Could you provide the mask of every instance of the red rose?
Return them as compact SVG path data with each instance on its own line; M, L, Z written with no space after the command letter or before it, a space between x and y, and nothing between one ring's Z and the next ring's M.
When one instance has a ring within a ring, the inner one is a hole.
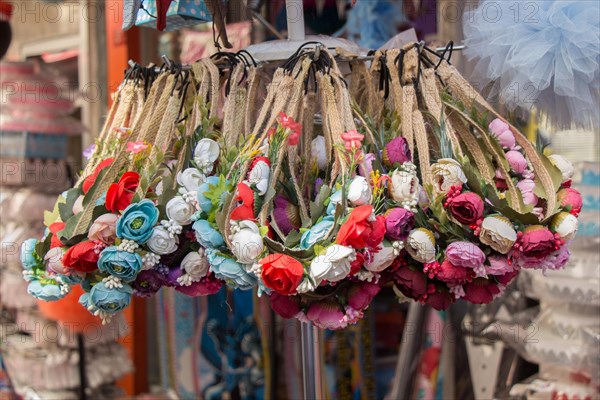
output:
M337 236L336 242L341 245L350 246L356 249L362 249L366 247L375 248L382 242L386 230L385 225L385 216L377 216L373 222L369 220L373 212L373 207L369 205L364 205L355 208L350 214L348 220L341 226Z
M463 286L465 293L464 299L474 304L486 304L491 302L494 298L494 296L500 293L500 288L493 282L485 278L478 278Z
M355 260L351 262L351 268L348 276L353 276L360 271L365 262L365 255L360 252L356 252L356 258Z
M52 224L48 227L48 228L52 235L51 239L50 248L61 247L65 246L64 245L60 240L58 236L58 232L62 231L65 227L65 223L63 222L56 222Z
M416 268L411 266L406 266L397 269L394 274L394 280L399 290L407 297L417 300L427 293L427 280L423 272Z
M429 285L434 287L429 290L427 295L423 302L428 305L437 310L444 310L448 308L451 303L455 301L454 297L447 289L443 288L437 288L433 285Z
M453 218L460 223L466 225L470 225L474 224L483 217L484 208L484 204L481 198L473 192L465 192L449 200L447 208Z
M96 244L91 241L84 241L73 246L67 250L63 256L62 262L66 269L73 269L79 272L91 272L97 269L97 262L99 258L99 254L95 250Z
M84 194L88 192L90 188L94 185L98 175L103 169L111 165L114 160L113 158L108 158L99 163L96 167L91 175L85 178L82 184L82 190Z
M435 275L438 280L454 285L464 284L466 282L470 280L474 277L474 273L472 269L454 265L448 260L444 260L440 265Z
M108 211L115 212L122 211L130 205L139 184L139 174L135 172L125 172L121 177L118 183L111 184L106 194L105 206Z
M274 291L269 297L273 311L282 317L287 319L292 318L298 314L300 310L299 298L295 296L290 296L282 295Z
M304 267L299 261L285 254L273 254L264 258L259 262L262 266L262 276L265 286L281 294L288 295L296 293L296 289L302 280L304 272Z
M548 229L539 225L537 226L531 226L525 229L519 240L519 248L522 254L526 257L533 258L541 260L548 256L551 253L556 250L556 246L554 234Z
M495 277L498 282L499 283L506 286L507 285L518 275L519 271L517 270L513 270L513 271L505 273L504 275L496 275Z
M562 188L557 194L558 200L563 208L567 211L576 216L578 216L581 210L582 206L582 199L581 195L577 190L570 188Z
M236 200L242 204L233 210L230 216L230 220L254 220L254 192L249 186L244 183L239 183L237 186L237 193Z

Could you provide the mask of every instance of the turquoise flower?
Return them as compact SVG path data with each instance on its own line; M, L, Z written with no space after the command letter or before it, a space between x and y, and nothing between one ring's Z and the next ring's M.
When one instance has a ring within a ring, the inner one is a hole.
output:
M211 176L206 179L206 181L199 186L197 192L197 198L200 209L208 214L210 212L213 206L211 200L207 198L204 194L210 191L210 185L216 186L219 182L219 177Z
M27 292L34 297L35 297L44 301L55 301L62 298L67 294L62 292L59 285L55 283L44 284L38 280L32 280L28 285Z
M192 226L193 230L194 229L197 241L205 248L216 248L220 247L224 245L224 240L221 234L215 229L212 226L208 221L204 220L197 220Z
M333 216L335 215L335 211L337 204L341 203L342 197L342 191L338 190L330 196L328 205L326 211L327 214Z
M126 282L134 281L142 266L142 258L136 253L132 253L124 251L119 251L116 246L111 246L104 249L101 253L98 262L98 269L102 272L106 272L113 276L117 277Z
M152 234L152 227L158 222L159 212L151 200L145 199L138 203L130 204L125 210L117 222L116 231L118 237L134 241L140 244L144 243L149 239Z
M36 238L31 238L24 241L21 247L21 262L24 269L29 270L33 269L35 267L40 265L39 259L35 253L35 245L39 242Z
M120 288L107 289L104 282L100 282L93 286L88 296L85 293L80 299L80 303L88 308L92 307L109 314L113 314L129 306L133 291L131 287L125 284Z
M106 192L99 197L95 203L95 206L103 206L105 204L106 198Z
M241 290L247 290L253 288L257 283L257 278L251 274L247 272L244 266L233 259L220 255L218 251L214 249L207 249L206 254L210 265L209 270L214 273L217 278L225 281L229 285L237 288Z
M316 224L310 229L304 232L301 238L300 243L300 249L306 249L310 248L327 237L334 225L334 220L332 216L327 216L320 222Z

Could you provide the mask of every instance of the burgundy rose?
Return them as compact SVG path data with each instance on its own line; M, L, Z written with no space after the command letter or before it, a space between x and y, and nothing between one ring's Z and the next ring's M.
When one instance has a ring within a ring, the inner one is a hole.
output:
M437 310L444 310L448 308L455 300L454 296L445 288L438 287L433 290L429 290L430 293L428 293L424 302L426 304Z
M297 315L300 311L300 305L298 296L292 296L282 295L276 292L272 292L269 297L272 309L276 313L282 317L287 319L292 318Z
M465 192L449 200L447 208L451 216L458 222L465 225L470 225L474 224L483 217L484 208L484 204L481 198L477 194L470 192Z
M184 294L191 297L205 296L214 294L218 292L223 285L223 281L219 280L211 273L196 282L192 282L190 286L175 286L175 290Z
M513 270L513 271L500 275L495 276L496 280L501 284L506 286L507 285L518 275L519 271L517 270Z
M349 289L347 293L348 301L349 306L356 310L361 310L365 309L369 306L376 294L380 291L380 287L376 284L365 282L359 283L361 284L352 285Z
M391 240L406 240L410 232L414 227L415 222L414 215L412 212L403 208L395 208L388 211L385 216L386 237Z
M395 163L402 164L408 161L412 160L410 148L407 141L404 137L397 137L389 142L385 147L383 151L382 157L385 164L388 168L392 168Z
M145 270L140 272L137 276L135 280L131 285L134 290L134 294L139 297L149 297L155 294L161 287L166 285L165 276L161 274L155 270Z
M556 250L556 246L554 234L548 229L542 226L538 225L526 228L519 241L519 248L522 254L526 257L541 260L548 256L551 253Z
M439 280L452 285L460 285L470 280L474 277L474 273L472 269L454 265L449 260L445 260L441 263L435 277Z
M399 290L406 296L416 300L427 293L427 280L422 271L413 266L406 266L397 269L395 272L394 277L395 282Z
M494 296L500 293L500 288L492 281L488 279L484 278L478 278L467 284L463 287L465 294L464 299L474 304L486 304L491 302L494 298Z

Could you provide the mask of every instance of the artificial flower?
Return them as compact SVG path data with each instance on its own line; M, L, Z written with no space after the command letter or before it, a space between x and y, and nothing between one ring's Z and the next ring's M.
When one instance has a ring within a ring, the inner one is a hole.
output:
M568 242L574 238L577 232L578 228L578 222L577 218L573 215L569 213L565 212L560 212L554 216L551 222L550 227L551 230L558 234L563 241Z
M223 281L217 278L214 274L211 273L197 281L193 282L189 285L175 285L175 290L184 294L191 297L205 296L210 295L217 293L221 289L223 285ZM171 271L182 273L180 269L175 269Z
M247 272L243 265L230 258L222 256L216 249L206 249L207 258L210 265L210 271L214 273L216 277L226 282L230 285L239 289L244 290L250 289L257 284L257 280L255 276Z
M329 199L329 204L327 205L326 214L327 214L331 216L335 215L335 213L337 205L341 203L342 199L342 190L338 190L332 194Z
M272 292L269 297L271 306L274 312L282 317L287 319L295 317L300 311L299 297L293 296L282 295L276 292Z
M419 194L419 181L415 173L401 170L394 170L390 175L391 181L389 187L390 194L393 200L404 205L412 205L417 203Z
M403 208L392 208L386 212L385 216L386 236L389 239L395 241L401 240L402 241L406 240L410 232L414 227L415 222L414 215L412 212Z
M467 179L459 162L453 159L447 158L442 158L431 166L431 170L433 177L434 187L437 192L446 193L453 186L460 186L463 184L467 183Z
M27 293L38 299L45 301L55 301L60 299L64 297L65 295L58 284L50 283L43 283L38 280L32 280L28 285L27 289Z
M86 148L82 153L83 156L88 160L89 160L93 157L92 156L96 150L97 147L96 144L92 144Z
M130 205L139 184L139 174L135 172L125 172L121 177L118 182L110 185L106 193L105 206L108 211L115 212L122 211Z
M486 270L487 274L492 275L503 275L507 273L512 272L515 270L513 262L509 263L509 259L505 256L491 256L487 259L490 265L486 265Z
M109 158L100 162L95 168L92 174L85 178L82 184L82 190L85 195L88 192L94 184L100 172L104 169L111 165L114 160L113 158Z
M521 192L524 203L528 205L535 205L538 201L538 197L534 194L535 184L534 180L528 179L523 179L517 183L517 187Z
M505 156L513 172L519 174L523 174L527 170L528 164L525 158L521 152L513 150L506 152Z
M231 236L230 240L232 245L231 250L237 261L243 264L252 264L258 260L264 249L263 239L258 226L255 222L247 220L243 220L232 224L232 231L234 232Z
M35 246L39 241L33 237L29 239L25 240L21 246L20 256L22 265L24 269L29 270L40 265L39 259L35 252Z
M281 294L288 295L296 293L297 288L302 280L304 272L304 267L299 261L287 255L276 253L271 254L259 261L262 266L262 279L265 286Z
M63 274L66 272L62 260L65 250L59 247L56 247L49 250L44 257L44 260L46 264L47 269L57 274Z
M141 269L142 265L142 260L139 254L125 251L120 251L117 246L109 246L103 250L97 263L99 270L118 278L125 282L130 282L134 280Z
M113 244L116 237L116 225L119 215L111 213L103 214L96 218L90 227L88 233L88 239L92 241L99 241L103 243L108 246Z
M299 210L297 206L290 202L287 197L281 194L277 194L274 199L273 217L277 226L282 233L287 236L291 231L300 229L300 219Z
M489 128L491 132L492 136L496 138L501 146L506 149L513 149L516 143L514 135L510 130L509 126L503 121L499 119L495 119L490 123Z
M316 163L318 170L326 170L328 166L328 158L327 156L325 139L321 134L312 140L311 145L311 157Z
M328 247L324 254L319 255L312 260L310 267L311 276L316 280L317 284L324 280L331 282L336 282L345 278L351 272L351 264L356 258L356 252L353 248L335 244Z
M369 205L363 205L353 209L345 223L340 228L337 235L336 243L346 246L350 246L357 250L365 248L377 248L383 239L385 234L385 216L374 216L373 211L373 207Z
M376 294L380 291L379 285L373 283L367 282L362 282L358 284L354 284L349 288L347 293L348 303L349 306L356 310L363 310L367 308L371 303Z
M197 144L194 150L193 157L196 164L198 168L202 173L206 174L210 174L213 170L213 166L215 162L218 158L220 153L220 148L218 143L211 139L203 138Z
M385 147L382 153L382 158L385 164L389 168L393 168L394 164L402 165L404 163L408 161L412 161L411 151L407 141L404 137L399 136L390 141Z
M125 284L120 287L110 288L112 289L107 288L104 282L99 282L93 286L87 298L87 303L91 306L99 310L108 314L113 314L129 306L133 290L129 285ZM81 295L86 296L87 294Z
M406 246L405 248L411 257L417 261L423 263L429 263L436 259L435 237L430 230L423 228L418 228L411 231L408 236Z
M519 239L519 250L523 256L540 260L546 257L556 249L555 237L551 231L540 225L526 227L523 234Z
M326 239L329 234L334 226L334 221L333 217L328 216L321 221L314 225L308 230L302 234L299 247L302 249L307 249L312 247L317 243Z
M218 248L224 245L224 241L222 236L208 221L204 220L198 220L191 226L195 232L196 239L205 249L212 248Z
M337 303L331 301L313 302L309 307L306 316L316 327L323 329L330 329L334 330L344 328L348 325L344 318L346 313L342 312Z
M578 216L581 210L583 204L581 194L577 190L570 188L562 188L557 194L557 199L563 209L567 211L576 216Z
M362 145L362 140L364 139L364 135L360 134L356 129L353 129L343 133L341 136L344 141L344 144L347 151L351 152L360 149Z
M73 204L72 209L73 214L76 215L80 213L83 209L83 204L84 196L82 195L80 195Z
M359 165L358 167L358 171L359 175L364 176L362 177L369 178L371 175L372 170L373 172L373 163L376 159L375 155L372 153L368 153L366 154L365 154L362 161Z
M181 262L181 269L183 269L187 275L191 277L193 281L196 281L208 274L210 265L206 256L203 249L198 252L193 251L187 254Z
M97 269L97 264L99 256L96 250L97 247L95 243L91 241L83 241L69 248L62 257L62 262L67 271L74 270L78 272L92 272Z
M372 272L380 272L384 270L390 266L394 261L397 257L394 247L390 246L382 246L379 250L373 253L368 261L364 266L366 269Z
M58 233L64 229L65 225L65 223L61 221L57 222L55 222L51 224L48 228L48 229L52 235L50 244L50 248L59 247L65 246L64 245L60 240Z
M148 145L146 144L142 141L138 141L136 142L128 142L125 151L128 152L135 154L139 153L143 151L148 148Z
M424 298L424 303L439 311L447 309L451 303L455 300L455 297L450 293L448 289L433 285L432 285L431 291L428 287L428 292L425 299Z
M265 157L259 157L254 159L250 167L250 170L248 174L248 182L255 187L259 195L262 196L267 192L269 183L270 173L270 164L269 160Z
M422 296L427 293L427 279L422 270L414 266L404 266L395 270L393 277L397 288L406 296L415 300L419 299Z
M184 188L188 192L196 192L201 184L205 182L206 178L198 169L190 167L182 171L178 172L176 178L178 185Z
M450 260L446 259L440 265L439 263L439 268L435 275L436 279L451 285L461 285L465 283L473 278L474 274L472 269L457 265L453 264Z
M158 210L151 200L145 199L139 202L129 205L123 212L117 223L116 228L117 237L134 241L137 243L142 244L148 240L152 234L152 229L158 221L159 214Z
M198 204L201 210L206 213L210 212L213 206L211 200L205 196L205 193L209 193L211 190L211 186L213 187L219 184L219 177L211 176L206 178L205 182L200 185L197 190L197 196Z
M152 233L146 244L150 250L154 253L159 255L163 255L170 254L176 251L179 243L178 237L173 235L163 226L157 226L153 228Z
M455 265L475 270L475 272L481 271L481 270L486 259L486 255L478 246L470 242L462 241L457 241L449 244L446 249L445 254L446 259Z
M551 162L554 166L558 168L562 175L563 182L567 181L573 177L574 173L574 168L571 162L562 156L555 154L548 157Z
M231 214L230 217L231 220L252 220L255 218L254 207L254 193L250 187L244 183L239 183L237 186L237 193L236 200L241 203L241 204L234 209Z
M178 224L182 226L188 225L192 223L192 217L195 213L195 209L193 205L188 202L181 196L176 196L169 200L166 205L165 210L168 218L174 221Z
M517 239L517 233L513 227L511 222L505 217L498 215L493 215L485 218L482 222L480 229L479 238L481 242L489 246L500 253L507 254L510 250Z
M363 253L361 252L356 252L355 256L356 256L355 260L351 262L351 268L349 274L349 276L353 276L357 274L362 268L365 262L365 257Z
M484 204L482 199L476 194L472 192L465 192L453 197L447 202L447 208L451 219L461 224L468 225L473 225L480 219L483 217L484 209Z
M489 303L493 300L496 295L500 293L500 289L497 284L490 280L485 278L477 278L472 281L464 285L464 290L465 292L464 299L474 304L485 304Z
M279 115L279 122L283 128L299 135L301 134L302 129L302 125L298 122L293 119L293 118L282 112ZM289 144L293 145L295 144L291 143Z
M133 294L139 297L149 297L153 295L159 291L162 286L166 285L165 276L155 270L144 270L139 273L136 278L131 284L133 290Z
M347 197L350 202L355 206L359 206L369 204L372 197L371 188L366 178L362 176L356 176L352 181L349 186Z

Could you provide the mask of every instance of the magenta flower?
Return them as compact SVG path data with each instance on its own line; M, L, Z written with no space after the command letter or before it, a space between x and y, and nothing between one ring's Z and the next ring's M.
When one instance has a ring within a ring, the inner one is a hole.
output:
M283 295L273 291L269 297L272 309L276 313L282 317L287 319L295 317L300 311L299 298L296 296L291 296Z
M411 152L407 140L403 137L396 137L387 144L384 149L382 156L383 160L387 167L392 168L395 163L402 164L412 160Z
M292 203L282 194L278 194L274 200L273 216L276 224L284 235L288 235L291 231L300 229L300 219L298 207Z
M415 222L414 215L412 212L403 208L394 208L387 212L385 216L386 233L386 237L391 240L397 241L398 240L406 240L410 232L414 227Z
M307 317L314 325L322 329L329 329L333 330L345 328L347 324L344 312L340 309L339 305L333 302L318 302L311 304L308 310Z
M477 270L481 268L486 259L486 257L482 250L476 245L472 243L463 241L460 241L449 244L445 254L448 261L457 266L473 269Z
M376 284L371 283L367 282L362 282L362 283L351 286L347 293L348 301L349 306L356 310L364 310L369 306L376 294L380 291L380 287Z

